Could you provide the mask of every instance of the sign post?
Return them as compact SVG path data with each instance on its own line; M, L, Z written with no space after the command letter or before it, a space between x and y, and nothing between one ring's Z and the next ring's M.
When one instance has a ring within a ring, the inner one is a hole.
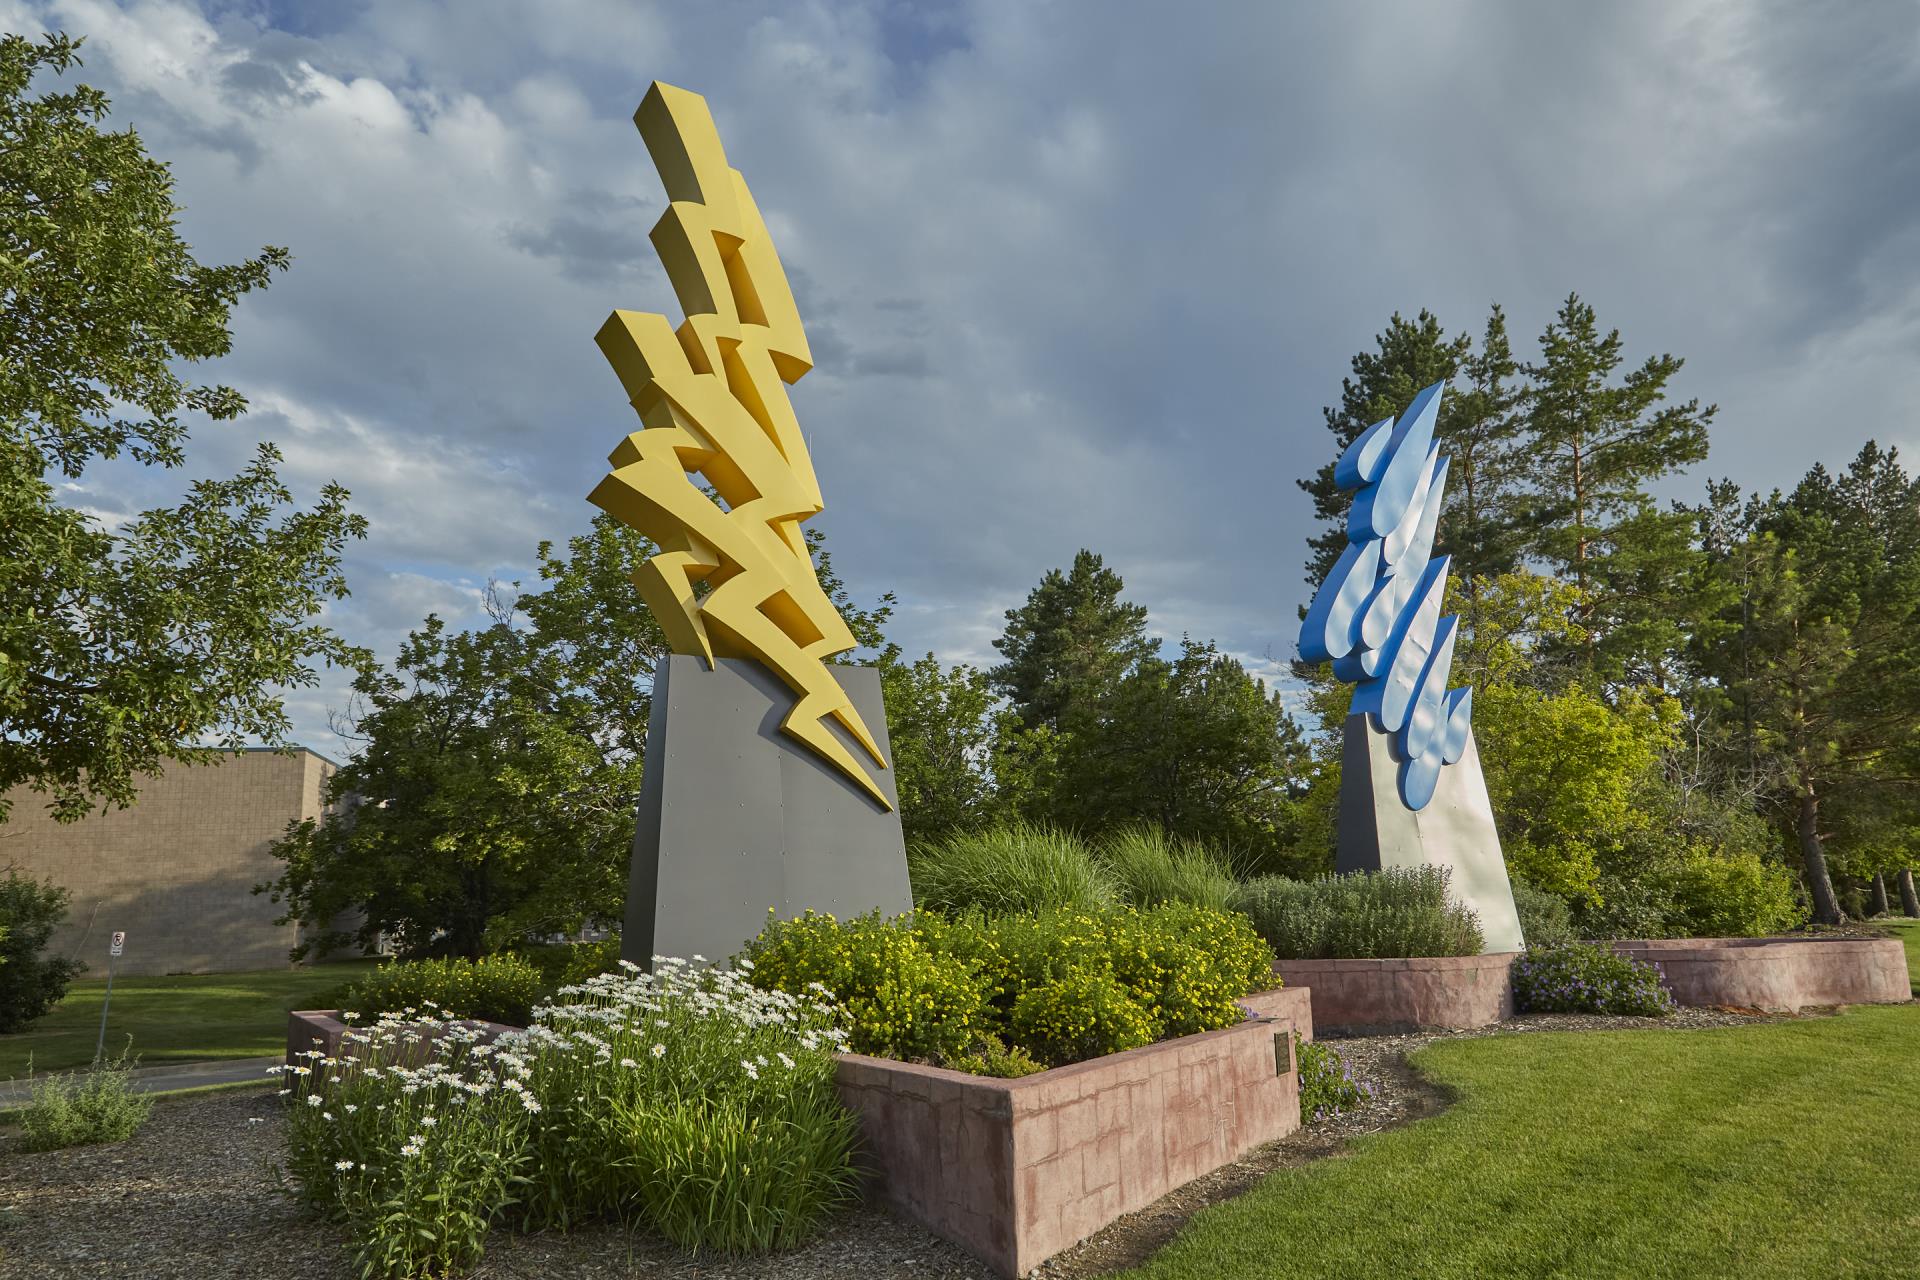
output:
M114 931L111 936L107 974L107 979L95 1059L96 1066L104 1058L104 1040L110 1004L113 976L113 960L122 955L126 936L125 931Z

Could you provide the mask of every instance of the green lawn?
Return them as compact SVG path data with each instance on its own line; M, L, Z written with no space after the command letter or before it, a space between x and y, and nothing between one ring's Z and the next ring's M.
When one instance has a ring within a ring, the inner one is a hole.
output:
M1913 1277L1920 1264L1920 1005L1857 1007L1837 1017L1727 1029L1519 1035L1441 1042L1414 1056L1418 1068L1459 1095L1441 1116L1355 1142L1350 1154L1272 1176L1247 1195L1204 1211L1163 1251L1133 1275L1145 1280L1227 1280L1234 1277L1421 1278L1690 1278ZM1900 928L1920 979L1920 925Z
M116 1053L132 1035L132 1048L143 1066L228 1058L256 1057L284 1051L287 1010L311 1006L311 998L351 980L374 965L368 960L311 967L225 974L115 978L107 1030L107 1051ZM27 1031L0 1037L0 1080L25 1076L30 1054L35 1072L83 1066L93 1059L99 1028L104 978L73 982L63 1002Z
M1906 949L1910 976L1916 988L1920 990L1920 920L1903 920L1891 922L1882 920L1876 923L1886 926L1889 931L1901 937Z

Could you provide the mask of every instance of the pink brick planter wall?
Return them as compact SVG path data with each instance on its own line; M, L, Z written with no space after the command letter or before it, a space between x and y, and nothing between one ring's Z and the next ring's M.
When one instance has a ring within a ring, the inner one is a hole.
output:
M338 1018L339 1010L290 1011L287 1046L287 1061L289 1065L299 1065L306 1060L299 1055L318 1049L326 1056L338 1056L342 1035L350 1026ZM467 1024L484 1029L486 1040L490 1041L507 1032L518 1029L504 1024L477 1021Z
M841 1098L860 1118L873 1192L907 1217L974 1253L1003 1276L1018 1276L1115 1219L1299 1126L1298 1078L1289 1036L1297 1030L1310 1037L1312 1022L1306 990L1257 994L1246 1003L1255 1021L1008 1081L856 1055L843 1055L838 1076Z
M1313 1021L1322 1032L1356 1034L1410 1030L1425 1027L1464 1029L1488 1025L1513 1014L1510 969L1519 952L1459 957L1424 957L1391 959L1281 960L1273 966L1288 988L1311 988Z
M1813 938L1657 939L1620 940L1611 944L1616 952L1659 964L1667 986L1681 1005L1755 1008L1770 1011L1791 1011L1806 1007L1859 1003L1896 1003L1912 998L1903 945L1895 938Z

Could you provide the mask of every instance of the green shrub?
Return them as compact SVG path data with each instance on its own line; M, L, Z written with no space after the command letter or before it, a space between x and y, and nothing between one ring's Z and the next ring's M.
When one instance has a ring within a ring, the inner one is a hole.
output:
M975 961L942 943L949 931L935 919L916 929L911 916L889 921L876 911L844 922L811 911L791 921L772 920L745 952L745 963L758 987L803 995L818 985L838 1007L853 1052L907 1060L938 1060L967 1051L983 1027L985 995Z
M1789 930L1803 923L1807 914L1796 898L1796 878L1786 868L1749 853L1723 855L1696 848L1688 851L1674 878L1673 897L1687 934L1698 937L1734 937L1763 936Z
M0 1034L17 1033L47 1013L63 998L70 980L85 966L74 960L47 953L48 939L67 913L68 890L11 870L0 881Z
M543 986L551 990L584 982L588 979L615 970L621 960L621 943L618 936L593 942L569 942L519 946L510 953L533 965L539 972Z
M1060 910L991 918L978 910L954 919L924 913L887 921L874 914L843 923L821 915L774 923L744 953L756 985L801 995L815 983L839 1005L851 1043L866 1053L955 1065L981 1054L980 1043L992 1036L1050 1066L1162 1039L1232 1025L1243 1017L1235 1001L1247 992L1272 985L1272 953L1243 916L1171 902L1151 909Z
M394 962L383 966L348 988L342 999L342 1008L368 1018L393 1013L434 1010L456 1018L470 1018L522 1026L526 1025L545 985L539 967L513 954L499 954L472 961L460 958Z
M1099 861L1113 874L1121 901L1142 908L1170 902L1184 902L1226 912L1240 884L1227 866L1201 844L1174 841L1159 827L1139 826L1121 830L1102 841L1096 850Z
M1526 945L1537 946L1557 945L1578 940L1571 911L1566 901L1558 895L1535 887L1524 880L1514 879L1511 884L1513 898Z
M1336 1049L1324 1043L1303 1041L1296 1032L1294 1038L1302 1122L1309 1124L1338 1116L1372 1098L1375 1092L1370 1084L1355 1079L1349 1065Z
M1117 975L1137 994L1155 1019L1158 1038L1172 1038L1233 1025L1242 1015L1235 1001L1249 992L1277 987L1272 951L1243 914L1171 902L1145 912L1121 917L1112 937L1112 960Z
M1247 883L1235 901L1280 959L1380 958L1474 955L1482 951L1483 939L1475 912L1448 897L1448 869L1429 865L1298 881L1269 876Z
M1019 1046L1009 1047L997 1036L986 1034L979 1038L968 1052L950 1059L944 1064L950 1069L988 1077L1005 1078L1018 1078L1038 1073L1047 1068Z
M153 1104L153 1096L132 1091L130 1062L125 1049L118 1058L100 1061L87 1070L36 1077L29 1071L30 1100L19 1113L21 1150L32 1152L119 1141L129 1138L145 1121Z
M1512 972L1516 1008L1522 1012L1572 1012L1663 1017L1676 1007L1670 993L1662 986L1658 966L1616 954L1607 947L1575 943L1557 946L1530 948L1516 960Z
M1595 898L1582 902L1575 911L1576 930L1583 937L1593 939L1672 937L1686 932L1684 918L1675 894L1676 881L1669 868L1656 863L1637 868L1634 875L1603 873L1594 885Z
M991 915L1054 909L1096 910L1116 902L1118 892L1111 873L1092 857L1078 838L1051 828L1015 824L982 831L955 833L915 847L908 862L915 903L923 909L952 913L978 908Z

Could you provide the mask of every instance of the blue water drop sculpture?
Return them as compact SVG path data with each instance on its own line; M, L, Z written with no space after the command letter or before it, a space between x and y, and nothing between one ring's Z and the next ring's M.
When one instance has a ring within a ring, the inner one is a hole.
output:
M1335 465L1335 484L1355 492L1347 527L1349 544L1315 597L1301 628L1299 651L1306 661L1333 661L1336 678L1355 684L1350 713L1368 712L1377 728L1394 735L1395 756L1400 759L1399 794L1407 808L1418 811L1431 801L1443 767L1461 759L1471 732L1471 690L1447 690L1458 618L1441 614L1450 558L1430 559L1449 465L1432 440L1445 382L1422 389L1398 420L1376 423L1354 440Z

